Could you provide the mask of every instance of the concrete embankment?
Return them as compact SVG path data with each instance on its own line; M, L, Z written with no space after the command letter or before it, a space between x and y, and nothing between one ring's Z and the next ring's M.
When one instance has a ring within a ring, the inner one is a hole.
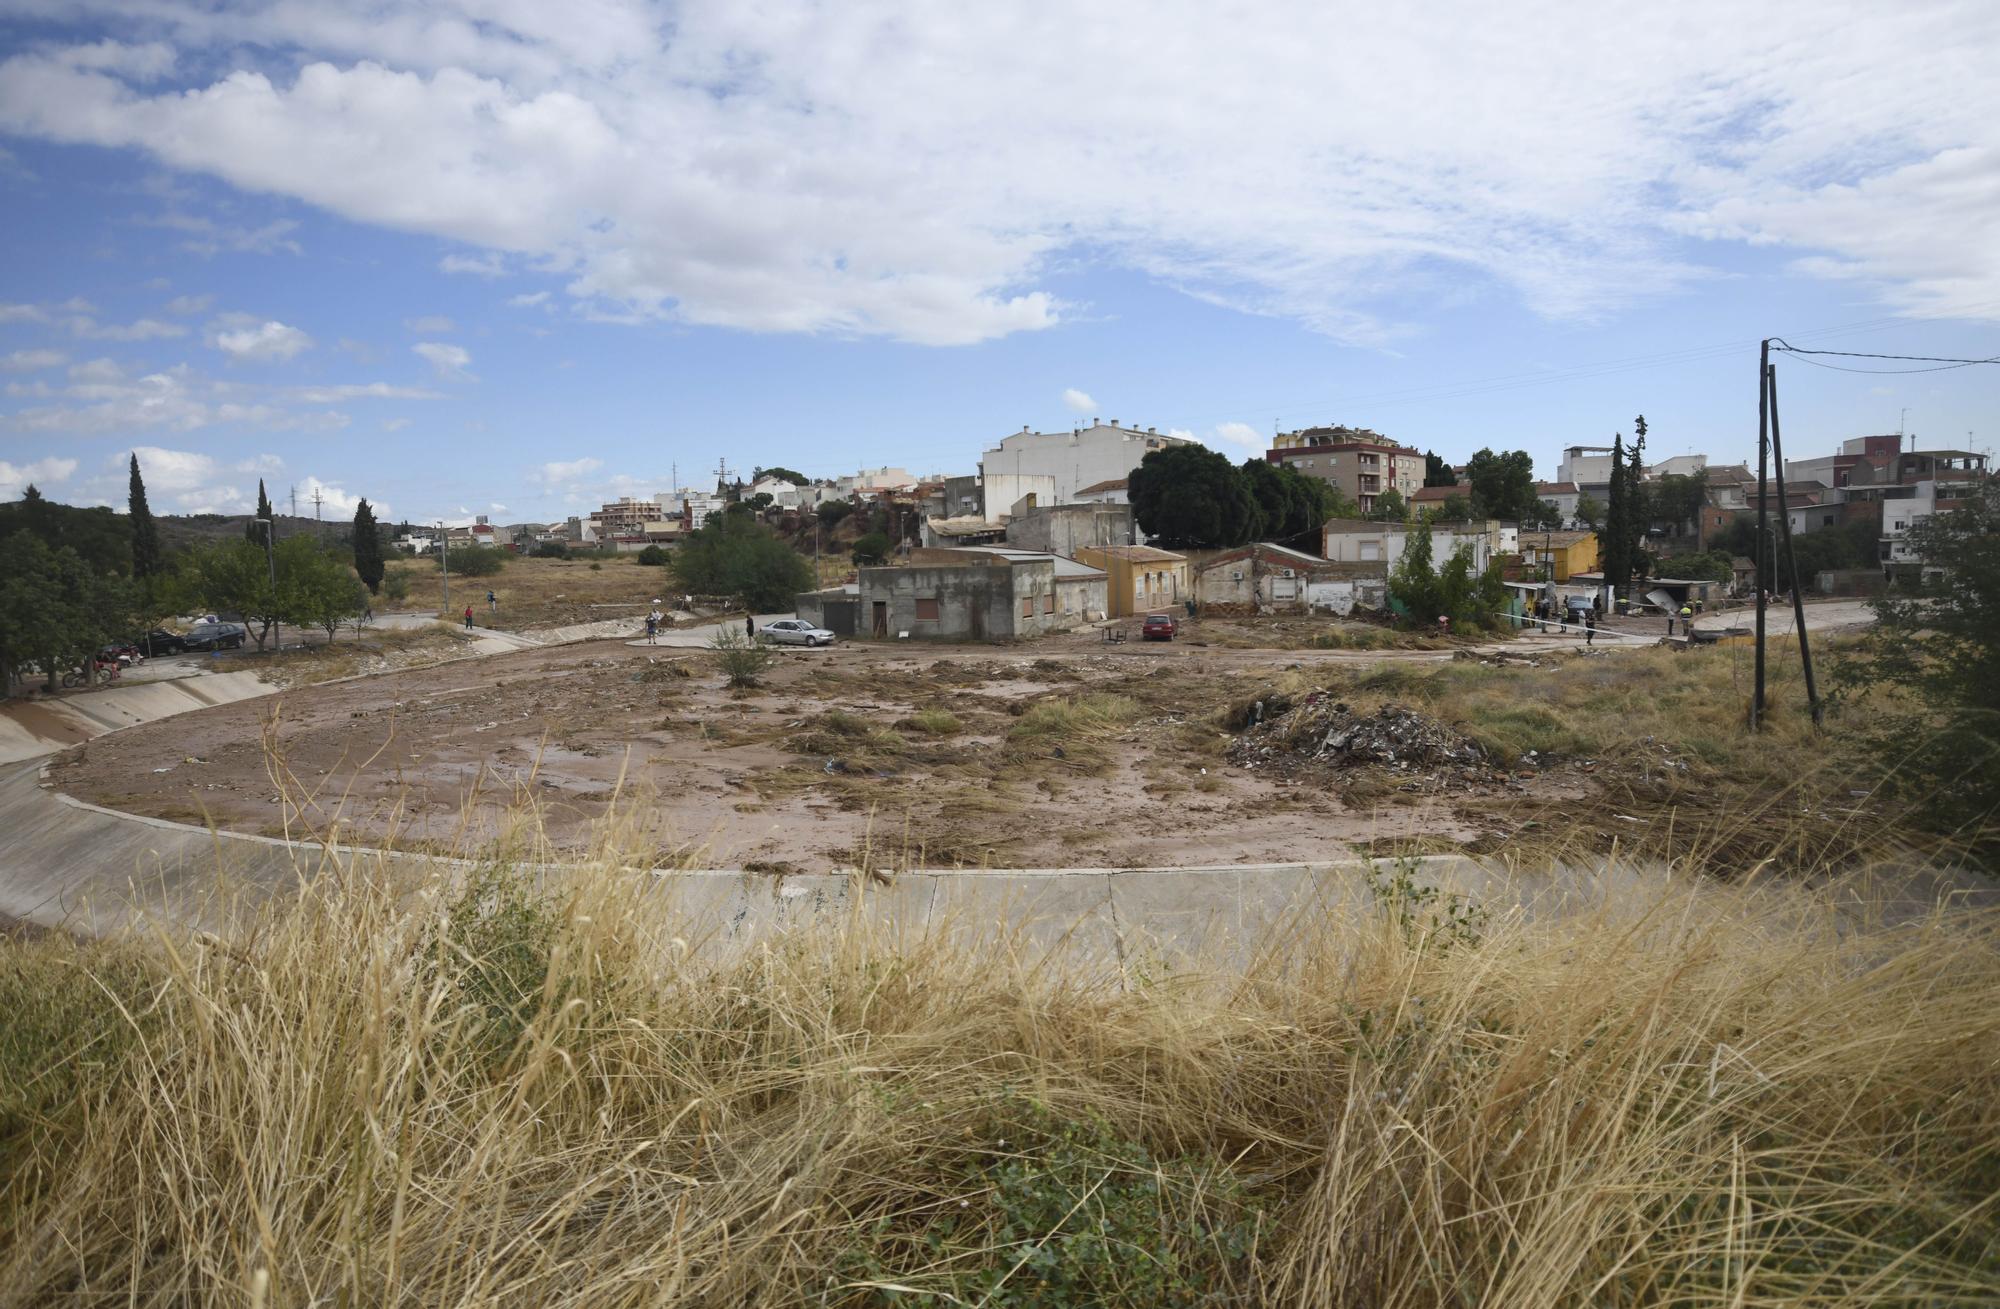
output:
M277 689L250 672L228 672L109 688L56 699L11 701L0 709L0 763L43 757L114 731L183 713L265 695Z

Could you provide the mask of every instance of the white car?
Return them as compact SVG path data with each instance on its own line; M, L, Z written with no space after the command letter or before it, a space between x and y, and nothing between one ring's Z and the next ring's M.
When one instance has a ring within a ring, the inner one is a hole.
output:
M767 624L758 633L761 639L774 644L788 644L812 646L830 646L836 639L836 634L799 619L780 619Z

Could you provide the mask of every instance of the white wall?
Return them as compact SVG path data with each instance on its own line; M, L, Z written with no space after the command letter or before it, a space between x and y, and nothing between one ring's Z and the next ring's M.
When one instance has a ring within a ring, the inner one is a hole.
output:
M1164 434L1100 423L1090 427L1053 433L1021 432L1009 436L983 454L979 467L985 483L988 512L1014 502L1020 495L994 494L996 477L1044 475L1055 479L1055 503L1069 503L1081 488L1104 481L1126 478L1150 450L1194 442Z

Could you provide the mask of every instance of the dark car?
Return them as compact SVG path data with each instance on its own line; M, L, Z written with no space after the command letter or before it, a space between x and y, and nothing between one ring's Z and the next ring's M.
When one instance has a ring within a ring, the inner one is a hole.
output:
M1141 634L1144 640L1154 640L1171 641L1176 634L1177 628L1173 618L1165 614L1151 614L1146 617L1142 625Z
M186 650L201 651L223 649L237 649L243 646L247 633L245 628L234 623L219 622L197 624L189 630L184 639Z
M162 629L155 629L133 639L132 643L138 647L142 653L149 657L180 654L187 650L186 640L178 634Z

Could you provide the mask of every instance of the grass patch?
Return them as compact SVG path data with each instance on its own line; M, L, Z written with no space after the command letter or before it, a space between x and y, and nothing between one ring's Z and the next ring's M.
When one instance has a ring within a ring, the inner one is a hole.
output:
M1010 729L1009 736L1017 740L1060 742L1107 734L1130 724L1139 716L1140 707L1137 701L1127 696L1110 693L1088 693L1083 695L1041 700L1030 705Z
M1989 911L1876 918L1863 889L1690 887L1614 869L1581 916L1466 907L1413 866L1391 868L1266 934L1243 963L1198 970L1142 949L1121 960L968 921L882 931L877 913L811 912L751 940L672 910L671 882L607 864L562 874L388 887L369 864L328 870L225 943L183 938L0 946L0 1091L13 1114L0 1212L0 1285L13 1303L293 1303L1219 1305L1965 1305L2000 1301L2000 948L2000 921Z
M926 708L900 721L898 726L907 730L935 737L946 737L956 735L963 730L963 724L958 717L946 710L935 708Z

